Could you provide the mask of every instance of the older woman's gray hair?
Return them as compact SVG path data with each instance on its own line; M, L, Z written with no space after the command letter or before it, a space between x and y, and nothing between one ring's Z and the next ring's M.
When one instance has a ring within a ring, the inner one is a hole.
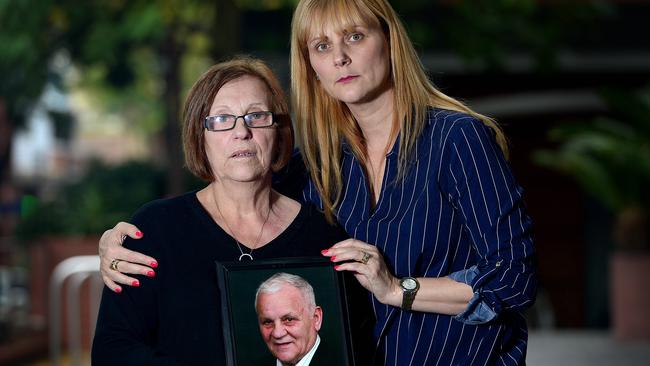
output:
M258 298L260 294L271 294L277 292L285 286L288 285L298 289L301 293L305 302L309 305L310 309L314 309L316 306L314 291L312 286L303 278L297 275L281 272L280 272L273 275L260 284L256 292L255 299L255 307L257 307Z

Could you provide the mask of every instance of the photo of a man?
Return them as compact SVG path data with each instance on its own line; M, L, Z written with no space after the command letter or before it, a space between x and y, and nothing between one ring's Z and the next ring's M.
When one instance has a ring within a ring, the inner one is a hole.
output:
M255 306L257 314L260 333L269 350L276 358L276 366L314 366L319 364L317 352L321 343L320 337L318 333L321 328L323 320L323 309L316 304L313 287L303 278L296 275L281 272L273 275L266 280L258 287L255 298Z
M222 327L229 366L355 366L354 347L360 345L356 350L375 349L360 343L353 345L351 338L352 333L346 291L347 282L340 272L335 271L330 261L319 258L284 258L276 260L263 260L251 262L233 262L217 263L217 275L220 288L222 308ZM360 339L371 339L371 327L363 328L363 324L356 322L355 327ZM355 312L355 319L363 319L368 313L359 314ZM368 298L362 293L363 299Z

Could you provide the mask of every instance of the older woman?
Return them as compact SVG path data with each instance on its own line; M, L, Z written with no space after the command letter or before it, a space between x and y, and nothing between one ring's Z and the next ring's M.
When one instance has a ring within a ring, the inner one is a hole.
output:
M427 77L398 16L386 0L301 0L294 13L291 37L292 94L301 153L311 178L303 192L304 200L320 207L330 221L338 221L352 237L323 252L343 271L350 271L372 295L377 322L374 334L377 348L375 363L390 365L524 365L528 334L522 312L534 302L537 282L530 219L526 212L521 189L514 178L506 160L506 139L496 123L436 89ZM107 263L112 257L130 259L126 273L145 273L152 258L131 252L116 245L121 234L136 237L137 227L122 223L106 233L100 243L107 283L117 289L113 280L126 284L129 277L108 270Z
M184 111L183 138L187 166L197 176L209 182L205 188L173 198L151 202L140 208L131 221L147 233L140 241L126 240L124 245L155 257L160 265L156 273L152 270L131 284L140 288L126 288L121 295L109 290L104 290L93 346L92 359L94 365L161 365L166 364L217 365L225 364L214 261L244 261L280 257L320 255L321 250L347 237L342 229L329 225L320 213L274 191L271 187L271 175L286 164L291 154L293 142L287 104L277 79L261 61L241 58L213 66L196 83L188 95ZM126 262L113 261L112 267L121 271Z

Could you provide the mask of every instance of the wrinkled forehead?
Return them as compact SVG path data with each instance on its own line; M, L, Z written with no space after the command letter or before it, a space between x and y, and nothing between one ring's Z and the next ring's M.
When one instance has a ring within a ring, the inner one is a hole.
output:
M352 1L335 1L326 3L319 6L315 5L310 9L305 9L304 15L301 20L301 32L300 36L302 45L306 43L310 40L316 38L325 38L327 32L333 31L339 33L347 33L353 31L355 27L360 26L370 28L375 27L379 27L379 22L377 18L370 9Z
M309 302L303 293L298 288L285 284L266 292L261 292L258 297L257 306L263 310L272 310L281 316L289 314L293 314L295 315L302 314L310 308Z
M212 100L211 106L218 104L226 105L234 101L241 102L250 102L250 104L268 104L268 107L273 107L273 94L268 84L260 76L252 74L240 74L223 80L223 84L218 87Z

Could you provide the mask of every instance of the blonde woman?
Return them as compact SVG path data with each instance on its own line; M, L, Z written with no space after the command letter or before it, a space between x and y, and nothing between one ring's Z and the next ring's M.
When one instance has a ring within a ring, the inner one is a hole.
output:
M373 294L376 318L377 364L412 365L525 364L527 333L522 311L533 303L536 291L530 218L525 213L520 188L514 180L507 163L505 136L494 122L437 90L429 81L397 15L386 0L301 0L294 14L291 39L291 66L293 106L296 114L298 140L311 180L303 196L320 207L331 221L335 217L353 239L338 243L324 253L337 263L339 270L352 271L361 284Z

